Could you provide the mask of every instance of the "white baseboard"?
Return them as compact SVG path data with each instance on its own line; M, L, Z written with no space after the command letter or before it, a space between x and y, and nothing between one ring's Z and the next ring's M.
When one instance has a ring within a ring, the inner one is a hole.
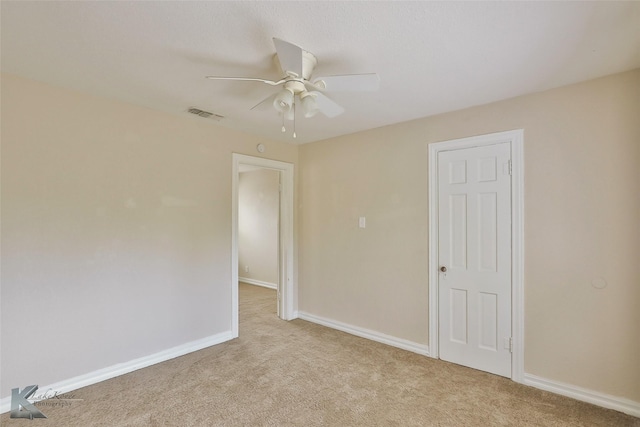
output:
M58 392L59 395L134 371L143 368L221 343L233 339L231 331L228 331L190 342L153 354L98 370L45 386L38 388L43 392L49 390ZM0 399L0 413L4 413L10 411L11 403L11 396ZM20 388L25 387L32 384L18 384Z
M595 391L590 390L573 385L559 382L543 378L530 374L525 373L523 384L547 391L562 395L603 407L616 410L636 417L640 417L640 403L627 399L618 397Z
M240 277L239 276L238 281L243 282L248 284L260 286L272 289L277 290L277 284L271 283L249 278Z
M411 341L395 337L371 330L351 325L303 312L299 311L297 317L304 320L315 323L334 329L364 338L416 353L428 356L429 354L428 345L420 344Z

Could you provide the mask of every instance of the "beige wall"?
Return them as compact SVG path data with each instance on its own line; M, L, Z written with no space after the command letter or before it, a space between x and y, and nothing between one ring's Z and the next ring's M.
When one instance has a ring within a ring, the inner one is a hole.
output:
M1 397L10 395L10 388L36 384L42 386L138 358L231 329L231 179L232 152L256 155L255 145L265 143L266 157L297 164L297 147L225 129L205 119L175 116L105 99L97 98L8 75L1 75L2 131L2 286L1 290L2 378Z
M262 169L239 173L238 186L238 260L238 274L240 278L252 279L277 286L278 280L279 202L279 171ZM245 266L249 268L249 272L245 271Z
M299 310L423 344L428 344L427 143L514 129L524 128L525 186L525 370L527 373L640 402L640 148L640 69L580 84L302 146L300 150L300 271ZM367 216L367 229L358 229L358 216ZM591 285L602 277L609 284L602 290Z

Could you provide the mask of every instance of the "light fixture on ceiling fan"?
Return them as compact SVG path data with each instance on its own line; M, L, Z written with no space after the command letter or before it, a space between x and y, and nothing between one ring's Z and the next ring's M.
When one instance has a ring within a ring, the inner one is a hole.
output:
M297 94L289 88L285 87L276 95L273 104L274 108L280 113L286 114L291 112L295 104L295 96L298 95L305 118L310 118L316 115L319 111L319 109L315 98L317 95L308 91L304 91Z
M295 116L296 104L299 103L305 118L313 117L319 112L330 118L340 115L345 109L322 93L328 91L374 91L378 89L379 83L379 77L376 73L341 75L336 75L316 78L312 81L311 76L317 63L317 58L311 53L293 44L273 37L277 59L284 76L278 81L247 77L233 77L207 76L208 79L217 80L255 81L275 86L283 85L280 91L271 95L250 109L253 110L272 105L275 110L282 115L283 122L282 131L285 132L284 119L293 120L294 124L293 136L295 139Z

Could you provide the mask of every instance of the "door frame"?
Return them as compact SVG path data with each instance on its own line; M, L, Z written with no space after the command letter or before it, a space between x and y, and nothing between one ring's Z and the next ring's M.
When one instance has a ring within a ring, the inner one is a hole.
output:
M435 358L439 358L439 347L438 268L439 264L438 251L438 152L447 151L505 143L509 143L511 150L511 199L512 243L511 251L512 265L511 285L512 289L512 360L511 379L520 383L524 382L524 161L523 157L524 129L513 130L433 143L428 144L429 243L429 356Z
M251 166L274 170L280 172L280 198L279 255L278 265L279 271L277 295L279 308L281 307L280 317L284 320L291 320L295 318L294 248L294 165L290 163L245 155L232 152L232 245L231 268L232 295L231 302L232 307L231 314L232 334L234 338L239 336L239 307L238 284L238 219L239 181L240 165Z

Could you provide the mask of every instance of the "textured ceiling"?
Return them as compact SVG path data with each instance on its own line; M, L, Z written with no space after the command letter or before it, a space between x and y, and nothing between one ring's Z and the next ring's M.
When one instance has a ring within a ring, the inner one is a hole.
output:
M291 132L280 133L281 121L275 111L250 111L251 107L276 89L260 83L205 80L205 75L231 75L278 79L280 75L273 61L272 36L287 40L315 54L319 61L314 75L378 72L381 81L378 93L327 93L347 110L344 114L331 120L322 116L297 120L297 143L314 141L495 101L640 67L640 2L177 2L21 2L1 1L1 71L185 116L188 108L194 106L226 117L211 126L224 126L291 142Z

